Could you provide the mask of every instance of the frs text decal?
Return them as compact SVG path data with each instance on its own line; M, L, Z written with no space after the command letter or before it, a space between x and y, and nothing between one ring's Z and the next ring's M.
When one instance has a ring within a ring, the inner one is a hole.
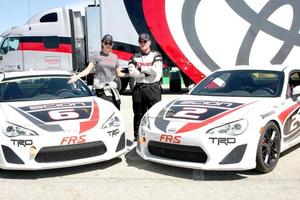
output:
M74 144L78 144L85 143L86 139L86 135L81 135L79 136L69 136L65 137L62 139L60 144L63 145Z
M177 135L170 135L162 134L160 137L160 141L163 142L169 143L180 144L181 142L181 136Z

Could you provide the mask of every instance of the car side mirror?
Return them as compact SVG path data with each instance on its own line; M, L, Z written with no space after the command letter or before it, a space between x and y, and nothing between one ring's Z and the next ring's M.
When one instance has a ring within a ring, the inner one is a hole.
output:
M3 60L3 56L0 55L0 61Z

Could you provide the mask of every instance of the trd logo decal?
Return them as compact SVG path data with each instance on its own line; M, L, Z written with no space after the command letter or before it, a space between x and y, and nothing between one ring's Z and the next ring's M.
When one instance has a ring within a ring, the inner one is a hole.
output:
M28 140L16 139L11 139L11 140L13 144L14 145L20 147L20 146L23 147L29 146L33 145L33 141L32 140Z
M211 140L212 144L217 144L218 146L222 144L227 145L236 143L236 139L234 138L224 138L210 137L209 140Z
M107 132L110 137L113 137L118 135L119 133L119 129L114 129L116 130L109 131Z

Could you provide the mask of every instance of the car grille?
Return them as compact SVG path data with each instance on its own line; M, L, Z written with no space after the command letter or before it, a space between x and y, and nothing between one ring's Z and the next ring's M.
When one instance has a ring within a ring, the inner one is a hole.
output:
M67 161L86 158L97 156L104 154L107 150L105 144L101 141L95 141L97 142L93 142L81 144L66 145L58 146L45 147L41 149L38 153L35 158L36 162L42 163L57 162Z
M202 149L201 147L194 146L190 146L174 144L170 144L159 142L153 141L149 141L148 145L148 149L150 153L156 156L183 161L201 163L205 163L207 159L207 155L206 154Z

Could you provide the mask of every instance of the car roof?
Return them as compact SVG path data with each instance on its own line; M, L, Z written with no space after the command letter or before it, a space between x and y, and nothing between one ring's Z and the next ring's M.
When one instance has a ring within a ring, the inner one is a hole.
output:
M0 82L1 81L5 79L8 79L22 77L27 76L25 77L32 76L37 76L54 75L71 75L71 73L67 71L59 70L31 70L27 71L11 72L0 72L1 74Z
M218 71L236 70L264 70L277 71L281 71L290 66L282 65L273 65L269 64L271 65L243 65L231 66L227 66L223 67L219 70ZM300 67L299 68L300 70Z

